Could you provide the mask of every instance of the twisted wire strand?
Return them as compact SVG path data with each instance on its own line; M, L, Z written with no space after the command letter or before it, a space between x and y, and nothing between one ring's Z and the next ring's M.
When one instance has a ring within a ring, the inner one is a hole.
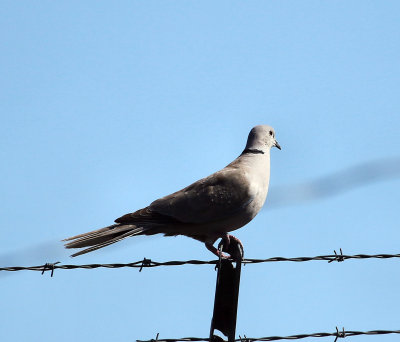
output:
M135 268L139 268L139 272L144 268L152 267L169 266L194 265L216 265L218 260L203 261L199 260L175 261L159 262L144 258L145 259L134 262L128 263L89 264L77 265L53 263L47 263L43 265L33 266L22 266L0 267L0 271L8 271L13 272L26 270L43 272L50 271L53 273L55 269L89 269L106 268L113 269L126 267ZM360 260L361 259L381 259L400 258L400 254L376 254L372 255L364 254L349 255L337 254L335 250L335 254L310 257L296 257L292 258L280 257L275 257L264 259L244 259L241 264L255 264L271 262L297 262L320 261L328 261L329 263L335 261L341 262L345 260L352 259Z
M400 334L400 330L382 330L360 331L346 331L341 331L337 330L333 333L326 333L324 332L308 334L301 334L286 336L274 336L254 338L245 337L237 339L234 341L241 342L270 341L285 340L295 340L307 338L312 337L318 338L329 337L336 337L335 342L338 338L342 338L361 335L377 335L396 334ZM137 340L137 342L188 342L209 341L209 339L207 338L185 337L187 338L173 339L161 339L141 340Z

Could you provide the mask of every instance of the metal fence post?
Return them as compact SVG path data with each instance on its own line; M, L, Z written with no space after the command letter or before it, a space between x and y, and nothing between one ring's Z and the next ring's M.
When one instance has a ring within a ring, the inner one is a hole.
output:
M218 330L226 336L228 337L228 342L234 342L235 338L239 290L241 269L241 261L243 257L243 253L236 241L231 241L227 249L222 245L220 245L220 251L227 251L231 256L235 256L235 260L229 259L220 259L216 267L218 267L213 315L211 322L210 335L210 342L215 341L224 341L218 336L214 335L214 331Z

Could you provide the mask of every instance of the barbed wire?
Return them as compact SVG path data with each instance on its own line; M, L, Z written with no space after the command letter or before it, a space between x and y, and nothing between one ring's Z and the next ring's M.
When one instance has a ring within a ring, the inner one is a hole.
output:
M336 328L336 332L332 333L323 333L301 334L286 336L275 336L255 338L241 337L239 335L239 339L235 339L235 341L240 342L270 341L285 340L294 340L307 338L312 337L320 338L327 337L335 337L334 342L336 342L338 338L342 338L361 335L377 335L396 334L400 334L400 330L383 330L359 331L345 331L343 327L342 332ZM149 340L137 340L137 342L188 342L209 341L209 338L201 338L189 337L177 339L159 339L157 333L157 338ZM218 337L215 341L219 340Z
M47 271L51 271L51 275L52 277L55 269L88 269L107 268L112 269L128 267L133 268L139 268L139 272L141 272L143 268L147 268L165 266L198 265L216 265L220 261L216 260L205 261L199 260L175 261L159 262L145 258L136 262L126 263L92 264L75 265L67 264L58 264L61 262L51 263L47 263L43 265L33 266L22 266L0 267L0 271L7 271L12 272L28 270L31 271L40 271L42 274ZM341 248L339 254L334 251L335 254L310 257L296 257L292 258L280 257L275 257L264 259L243 259L241 264L253 264L273 262L297 262L320 261L328 261L329 264L334 261L341 262L345 260L352 259L360 260L361 259L379 259L400 258L400 254L379 254L369 255L365 254L347 255L343 255Z

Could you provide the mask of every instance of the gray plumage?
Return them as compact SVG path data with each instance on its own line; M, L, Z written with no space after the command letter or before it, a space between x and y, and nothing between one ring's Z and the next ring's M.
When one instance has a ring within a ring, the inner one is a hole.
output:
M261 209L267 196L270 174L270 149L275 146L281 149L275 138L275 133L272 127L265 125L255 126L250 132L245 149L240 156L220 171L200 180L181 190L152 202L149 206L123 216L115 220L115 224L101 229L67 238L65 248L86 248L72 255L72 257L84 254L117 242L127 237L138 235L151 235L161 233L167 236L185 235L205 243L206 247L215 254L219 256L219 252L213 245L218 238L222 238L226 240L233 239L241 244L239 240L227 233L242 227L253 219Z

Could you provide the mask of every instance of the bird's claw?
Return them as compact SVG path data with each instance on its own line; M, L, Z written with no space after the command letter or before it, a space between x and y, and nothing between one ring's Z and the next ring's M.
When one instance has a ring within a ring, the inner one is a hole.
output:
M218 246L219 247L218 251L219 253L220 247L222 244L222 249L230 254L230 257L226 256L226 258L231 258L235 260L242 260L244 256L244 249L243 245L239 239L232 235L228 234L227 234L222 237L222 238Z
M209 250L219 258L223 259L227 259L242 260L244 255L244 250L243 245L240 240L232 235L226 234L221 236L221 240L218 245L218 249L213 246L211 242L206 242L205 245ZM229 254L222 253L223 251L229 253Z

